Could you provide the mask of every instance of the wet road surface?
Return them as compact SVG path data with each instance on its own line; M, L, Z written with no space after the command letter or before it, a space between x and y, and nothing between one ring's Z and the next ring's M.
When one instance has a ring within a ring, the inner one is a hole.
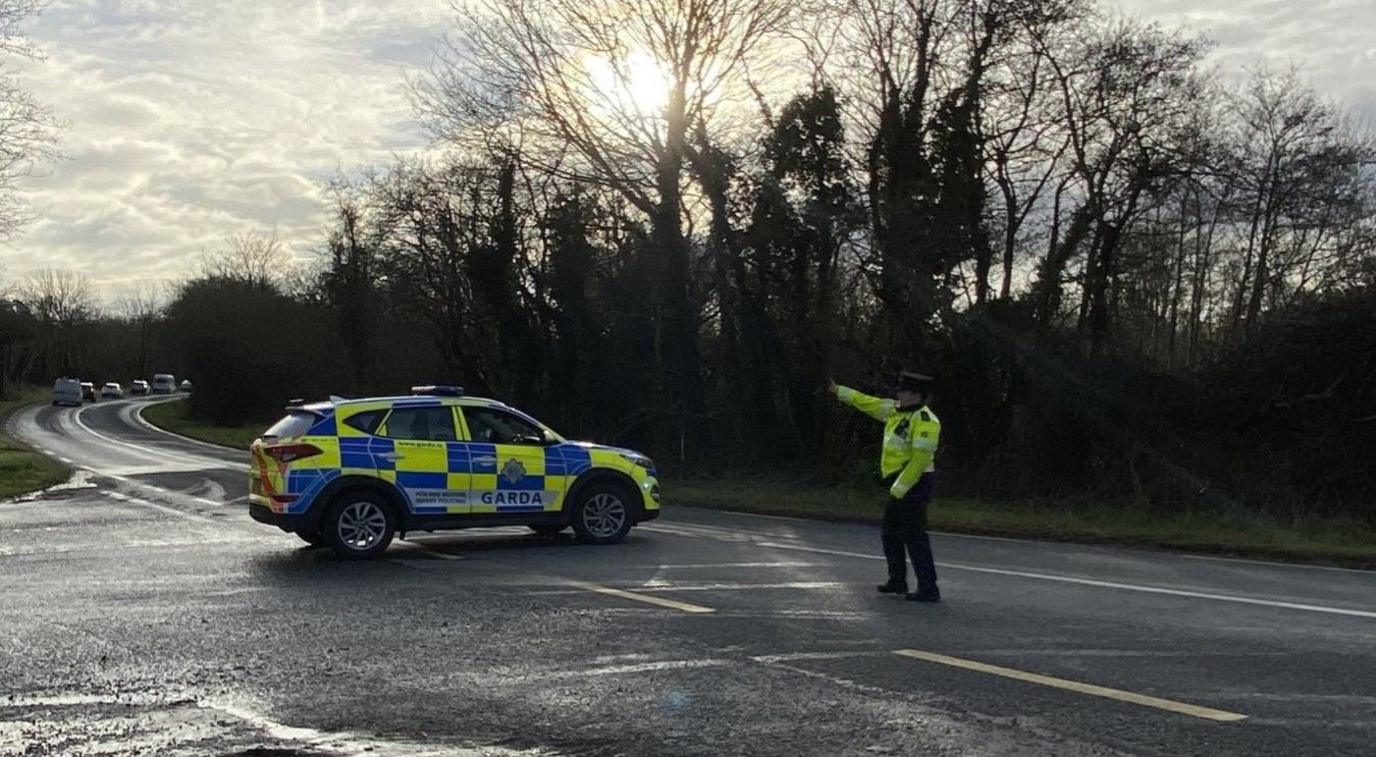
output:
M79 469L70 485L0 506L0 754L684 754L1371 755L1376 738L1376 573L942 534L933 538L946 601L933 607L878 596L872 587L882 579L877 529L675 508L669 480L665 517L638 528L620 546L590 547L507 528L412 536L370 563L345 562L246 516L247 455L176 437L148 426L137 414L144 401L120 401L67 409L31 408L11 418L9 432Z

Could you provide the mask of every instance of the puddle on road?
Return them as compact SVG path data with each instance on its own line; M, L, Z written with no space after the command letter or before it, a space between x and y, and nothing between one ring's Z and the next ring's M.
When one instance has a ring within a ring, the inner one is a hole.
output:
M66 482L41 490L22 495L9 500L0 500L0 503L8 502L17 503L31 502L41 499L55 499L71 495L84 490L94 489L98 487L92 480L94 474L89 470L79 469L74 471L72 475Z
M379 739L356 734L327 732L275 722L242 706L220 701L133 692L111 695L64 693L0 698L0 754L90 755L154 754L193 757L267 755L306 757L340 757L346 755L444 757L543 757L554 753L545 751L522 751L493 747L464 748L406 741Z

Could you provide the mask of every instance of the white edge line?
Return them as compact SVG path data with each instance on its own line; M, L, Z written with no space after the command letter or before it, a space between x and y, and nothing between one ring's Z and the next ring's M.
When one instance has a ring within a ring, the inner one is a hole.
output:
M143 410L150 406L178 401L182 401L184 397L175 399L141 402L134 408L133 415L137 421L150 430L198 445L219 451L230 451L238 453L245 453L243 449L221 445L183 435L158 426L146 420L143 416Z
M85 432L99 439L146 453L182 461L185 464L195 465L202 469L209 468L219 468L247 472L251 470L249 464L219 460L212 458L196 456L146 447L129 442L113 438L96 431L82 420L81 415L87 409L97 405L91 405L78 410L72 414L73 421Z
M1346 616L1376 619L1376 611L1369 611L1280 601L1141 585L1040 573L948 563L937 563L939 568L1017 577L1145 593L1228 602ZM871 560L883 560L882 556L769 542L757 542L757 546L769 548L821 553Z
M928 534L951 538L1046 546L1051 545L1071 546L1088 550L1101 549L1121 549L1151 555L1165 555L1187 559L1214 562L1266 566L1284 569L1292 568L1305 570L1350 573L1362 575L1376 575L1376 570L1260 559L1174 552L1167 549L1153 549L1130 545L1116 545L1005 536L999 536L931 530ZM812 523L827 523L827 521L788 516L762 514L712 508L684 507L682 509L747 518ZM679 522L683 525L708 525L691 522ZM854 522L848 524L862 526L867 524Z
M157 510L169 514L204 523L218 525L216 522L202 516L155 503L145 499L128 495L118 492L102 492L106 497L121 502L125 502Z

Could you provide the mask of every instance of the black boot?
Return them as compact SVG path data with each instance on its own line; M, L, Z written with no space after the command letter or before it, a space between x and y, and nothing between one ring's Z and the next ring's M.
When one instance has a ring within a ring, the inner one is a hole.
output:
M941 598L940 591L934 586L920 589L916 592L906 594L906 599L911 601L933 603L939 602Z
M890 582L876 586L878 592L882 594L907 594L907 586L903 584L895 584Z

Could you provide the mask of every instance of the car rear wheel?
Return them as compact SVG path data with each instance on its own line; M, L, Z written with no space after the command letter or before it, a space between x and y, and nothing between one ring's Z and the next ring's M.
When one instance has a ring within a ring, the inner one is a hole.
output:
M350 492L346 491L337 498L322 526L323 536L330 547L339 555L347 559L368 559L380 555L388 546L394 537L397 519L393 508L383 497L373 492L361 491Z
M619 542L626 536L632 525L631 505L624 488L612 483L591 483L580 492L574 507L572 525L579 540L586 543L603 544Z

